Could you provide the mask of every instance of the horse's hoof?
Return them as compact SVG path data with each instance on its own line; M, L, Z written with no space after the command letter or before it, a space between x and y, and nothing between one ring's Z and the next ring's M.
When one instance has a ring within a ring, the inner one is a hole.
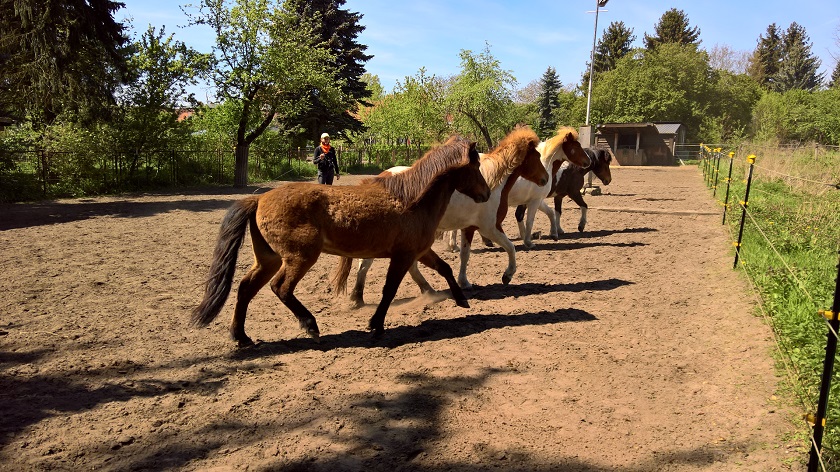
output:
M237 347L240 349L247 348L255 346L255 344L248 336L244 336L244 338L241 338L237 340Z
M582 225L578 227L578 231L580 232L584 232L584 225L583 227Z
M508 285L511 281L512 280L512 276L505 274L503 274L502 281L504 285Z
M361 308L365 305L364 301L358 300L351 300L349 307L351 309L357 309Z
M320 333L318 329L316 329L310 328L306 330L306 334L312 338L316 343L320 343Z
M485 246L488 247L494 247L494 245L493 241L487 238L482 238L482 240Z
M372 339L376 340L381 338L383 336L384 332L384 327L374 327L369 325L367 330L371 331L372 335Z
M467 300L465 299L461 300L456 300L456 305L463 308L470 308L470 306Z

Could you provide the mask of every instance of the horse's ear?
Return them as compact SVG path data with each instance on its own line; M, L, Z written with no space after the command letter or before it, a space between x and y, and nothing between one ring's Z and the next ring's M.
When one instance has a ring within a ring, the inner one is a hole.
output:
M475 150L477 143L472 141L471 141L469 145L470 152L471 151L475 151Z

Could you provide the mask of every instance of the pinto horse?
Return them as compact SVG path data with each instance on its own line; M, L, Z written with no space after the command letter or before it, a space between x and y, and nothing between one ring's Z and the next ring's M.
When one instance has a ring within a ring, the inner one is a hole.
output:
M270 282L271 289L298 320L301 328L317 341L320 334L315 318L293 294L296 286L322 253L352 258L386 257L391 259L380 303L369 322L369 328L377 338L384 332L385 315L406 272L417 259L446 278L457 306L470 307L457 284L450 266L431 250L437 226L453 193L458 190L478 202L487 201L491 191L479 169L479 156L474 143L457 136L430 151L403 173L377 176L354 186L327 186L310 183L289 183L263 194L247 197L233 204L222 221L203 300L193 311L191 320L194 325L206 326L219 314L231 289L239 249L243 240L246 226L249 227L256 261L240 282L229 333L241 348L254 344L245 332L244 326L248 304L262 287Z
M481 155L480 170L492 191L488 201L479 203L459 192L454 193L438 226L438 230L452 230L469 227L476 228L507 251L509 262L502 278L503 284L508 284L516 271L515 248L502 229L498 217L499 209L507 211L507 190L519 176L540 185L546 184L549 176L541 162L539 153L536 149L539 139L535 132L526 127L516 129L507 135L493 151ZM363 295L367 272L374 259L361 259L358 265L355 284L349 298L356 308L364 305ZM462 289L472 287L465 274L470 253L468 249L461 252L460 266L458 283ZM423 293L434 291L414 263L408 271L412 278L420 287ZM396 167L385 171L392 173L402 172L404 168ZM345 280L335 288L340 292L344 290Z
M582 167L590 166L590 160L578 140L578 132L572 127L561 127L556 135L544 142L537 148L541 155L542 163L550 175L555 175L563 162L567 161ZM516 207L524 205L527 211L527 220L518 222L520 235L526 248L530 248L534 246L531 233L535 214L537 210L551 191L552 182L547 182L542 185L537 185L532 182L519 178L513 184L508 197L508 205ZM556 221L552 221L553 237L557 238L556 227ZM462 235L462 246L463 240L465 235Z
M550 221L557 221L556 233L565 233L560 225L560 218L562 211L562 199L568 195L581 209L581 214L578 227L578 232L583 232L587 221L588 206L582 197L581 190L584 184L584 176L591 171L605 185L609 185L611 181L610 165L612 157L608 150L596 148L584 148L591 162L590 167L580 167L567 162L562 164L560 168L552 177L552 187L548 197L554 197L554 210L551 210L544 201L538 208L549 217ZM521 222L525 215L525 205L519 205L515 211L516 220Z

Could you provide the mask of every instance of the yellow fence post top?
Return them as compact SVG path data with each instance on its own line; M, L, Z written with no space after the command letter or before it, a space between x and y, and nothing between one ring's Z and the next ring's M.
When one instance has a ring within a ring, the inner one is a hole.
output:
M731 160L734 156L736 154L732 151L731 150L728 154Z
M722 149L723 148L718 148L720 147L716 148L715 147L715 152L720 153Z
M755 160L756 160L756 156L753 154L747 156L747 162L751 163L749 164L754 164Z

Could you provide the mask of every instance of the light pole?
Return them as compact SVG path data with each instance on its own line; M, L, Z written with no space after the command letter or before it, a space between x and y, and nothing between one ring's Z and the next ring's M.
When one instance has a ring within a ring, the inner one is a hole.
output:
M587 106L585 124L587 127L590 122L590 116L591 96L594 67L594 58L597 36L597 29L599 10L602 7L606 6L609 0L597 0L596 3L594 32L590 63L590 69L587 98Z
M588 146L592 144L592 139L593 135L592 130L588 128L590 123L590 118L591 98L594 69L594 57L597 38L597 29L599 10L602 7L606 6L609 0L596 0L595 21L594 26L593 43L590 60L590 70L588 86L585 125L587 127L590 139ZM591 171L587 173L586 188L591 189L592 185L593 174Z

